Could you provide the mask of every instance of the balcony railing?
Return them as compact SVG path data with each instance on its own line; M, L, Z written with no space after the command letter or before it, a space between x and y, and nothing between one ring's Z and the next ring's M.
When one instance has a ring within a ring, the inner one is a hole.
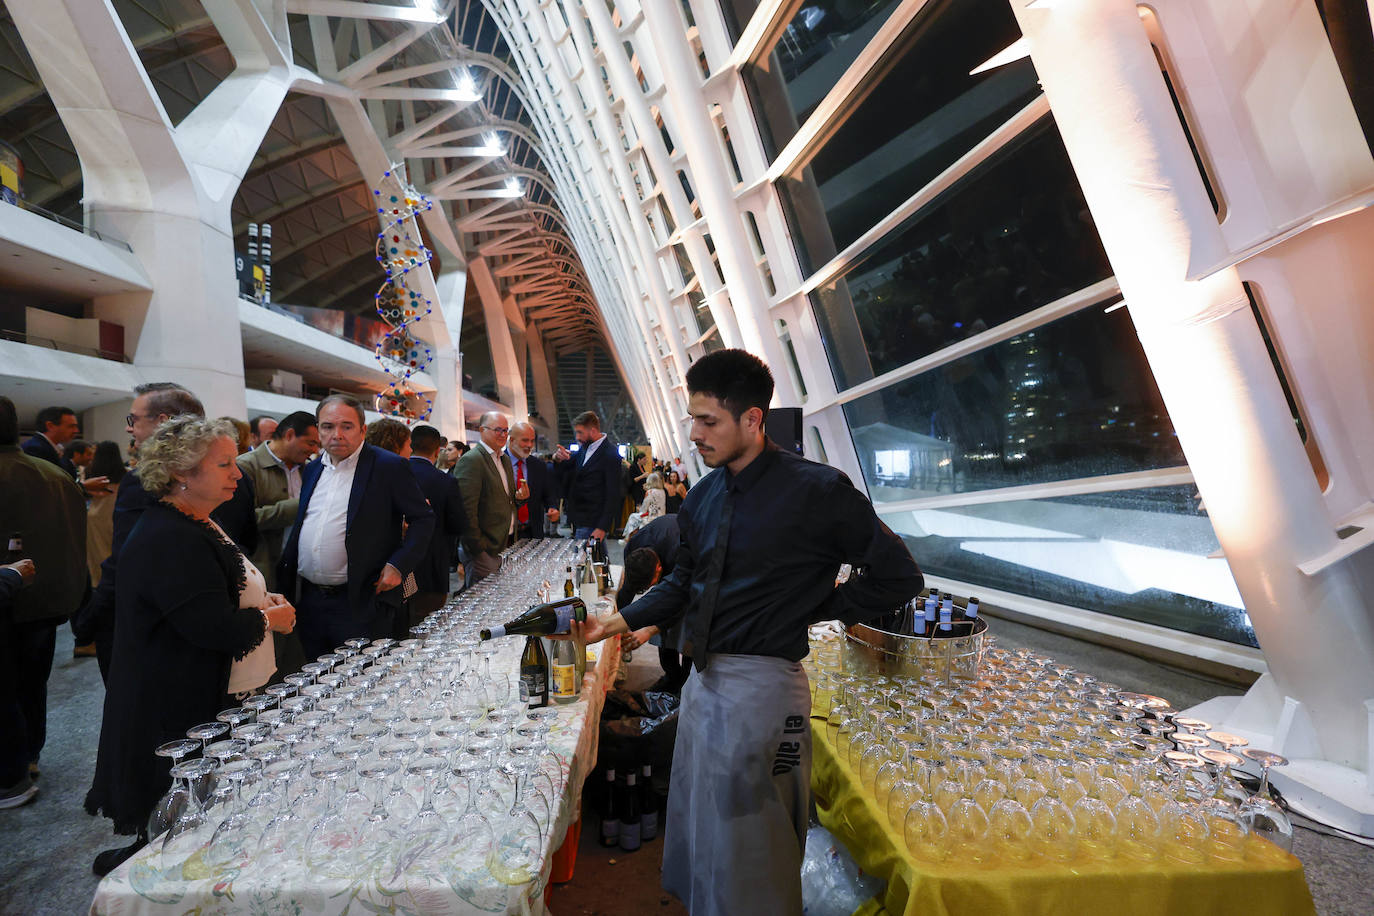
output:
M20 200L10 204L43 217L66 227L82 233L103 242L123 249L132 252L131 246L121 239L102 233L79 222L70 219L26 201Z
M125 363L132 362L123 351L114 351L80 345L7 329L0 329L0 338L30 345Z

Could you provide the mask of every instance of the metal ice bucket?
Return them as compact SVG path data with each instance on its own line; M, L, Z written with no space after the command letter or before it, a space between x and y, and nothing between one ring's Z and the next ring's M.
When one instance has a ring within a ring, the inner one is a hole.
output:
M977 678L982 664L988 627L986 619L980 617L975 620L951 622L951 635L928 638L902 635L863 624L846 626L843 647L844 668L857 672L875 675L905 674L914 676L931 675L940 683L948 683L953 680L973 680Z

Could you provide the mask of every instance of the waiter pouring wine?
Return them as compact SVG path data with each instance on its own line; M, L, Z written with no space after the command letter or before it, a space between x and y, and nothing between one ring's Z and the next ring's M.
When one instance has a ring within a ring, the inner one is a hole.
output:
M870 503L842 472L779 449L765 436L764 422L774 386L770 370L754 355L738 349L717 351L698 360L687 373L693 441L707 466L716 469L689 491L678 515L682 541L673 573L621 612L572 625L589 643L651 625L664 627L682 616L695 671L684 686L673 765L663 863L663 887L683 900L693 915L802 912L800 871L807 827L811 753L809 688L801 661L808 652L808 626L819 621L863 622L900 606L921 590L924 579L903 542L878 518ZM847 562L856 571L844 585L834 585L838 568Z

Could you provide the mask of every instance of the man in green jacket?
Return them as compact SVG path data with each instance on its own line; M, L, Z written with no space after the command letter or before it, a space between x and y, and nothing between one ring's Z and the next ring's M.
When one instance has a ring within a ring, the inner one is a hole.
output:
M301 483L301 468L321 449L317 423L312 413L298 411L288 415L278 423L270 438L237 459L241 472L253 482L255 497L255 516L259 534L258 547L251 559L262 573L270 591L275 589L276 568L281 555L284 538L296 520ZM293 634L275 634L277 665L276 680L297 670L305 662L298 635Z
M479 420L480 441L458 461L453 472L459 483L468 524L460 543L465 572L465 587L494 573L500 569L500 554L511 541L515 530L515 508L528 499L528 487L523 482L517 487L511 461L505 450L509 436L509 418L498 412L487 412Z
M83 489L65 471L49 462L26 455L20 450L16 407L9 398L0 397L0 533L35 564L37 572L30 586L15 596L10 611L0 617L0 677L6 678L19 703L23 721L19 734L0 734L0 743L22 743L27 757L30 778L37 778L39 755L45 742L47 685L54 656L57 626L77 610L87 592L89 577L86 568L86 513Z

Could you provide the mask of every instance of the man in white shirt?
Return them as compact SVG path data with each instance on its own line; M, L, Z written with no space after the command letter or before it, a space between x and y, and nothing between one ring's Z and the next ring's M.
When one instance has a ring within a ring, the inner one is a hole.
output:
M528 499L528 487L523 483L517 484L511 460L505 451L510 432L509 418L498 412L487 412L479 420L480 442L458 461L454 469L461 491L468 524L461 541L462 555L465 571L465 584L469 585L496 572L500 567L500 553L511 542L516 530L516 508Z
M332 395L321 401L316 417L324 454L303 470L297 517L283 550L278 583L285 592L297 594L298 628L307 659L324 653L349 638L389 636L403 600L401 583L425 554L434 525L434 515L417 484L406 459L364 443L366 427L362 404L348 395Z

